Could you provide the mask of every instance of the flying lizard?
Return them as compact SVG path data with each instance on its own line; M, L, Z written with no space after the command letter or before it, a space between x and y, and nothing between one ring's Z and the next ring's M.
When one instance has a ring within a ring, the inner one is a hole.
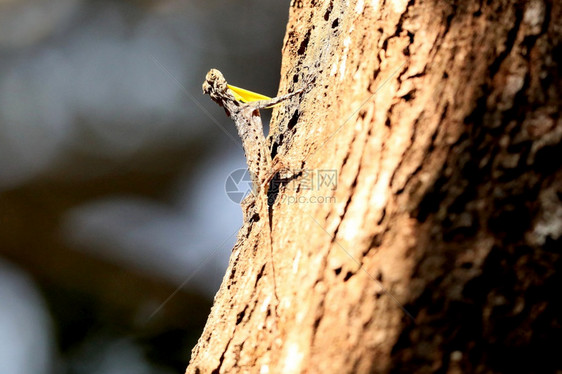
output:
M255 194L254 204L258 215L264 227L260 232L264 232L267 236L267 242L269 246L274 295L279 303L276 292L275 269L273 262L273 247L271 231L272 230L269 210L268 197L269 182L280 169L281 164L277 158L272 160L270 151L267 145L259 110L272 107L302 92L303 88L275 98L271 98L229 85L220 71L212 68L207 74L202 87L204 94L208 94L213 100L225 109L227 115L233 119L242 142L249 172L252 178ZM252 204L245 202L243 209L247 210ZM245 219L249 219L248 211L244 212Z

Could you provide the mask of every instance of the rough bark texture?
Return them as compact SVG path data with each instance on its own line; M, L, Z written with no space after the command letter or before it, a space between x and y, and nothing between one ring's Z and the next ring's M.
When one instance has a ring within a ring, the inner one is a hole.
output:
M562 222L561 119L561 65L553 56L562 54L562 12L560 2L532 1L521 2L499 1L484 3L456 1L293 1L284 45L281 94L314 75L314 87L304 95L299 107L277 109L272 120L272 148L292 170L305 170L281 185L271 211L278 315L271 314L270 303L276 303L265 236L252 225L244 226L205 329L194 351L187 372L338 373L396 372L551 372L562 369L558 348L561 340L562 308L559 296ZM327 170L337 171L337 187L311 179ZM397 304L395 300L414 316L413 321Z

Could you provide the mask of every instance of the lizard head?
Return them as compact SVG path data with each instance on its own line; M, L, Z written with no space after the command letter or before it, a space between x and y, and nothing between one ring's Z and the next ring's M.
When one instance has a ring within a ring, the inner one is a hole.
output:
M227 92L227 83L224 77L220 71L216 69L211 69L207 74L204 82L202 86L203 93L210 95L213 99L216 94Z
M233 109L239 106L238 102L230 91L224 77L220 71L216 69L211 69L207 74L204 82L202 86L203 93L209 95L213 101L224 107L228 117Z

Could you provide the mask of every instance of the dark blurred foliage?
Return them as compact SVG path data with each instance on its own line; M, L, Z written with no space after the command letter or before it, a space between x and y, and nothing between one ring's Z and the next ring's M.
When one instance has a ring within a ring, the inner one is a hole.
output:
M225 196L223 182L235 166L245 164L233 126L222 111L201 94L201 83L208 68L219 67L232 83L274 96L279 77L282 40L288 13L289 1L207 1L189 2L42 0L10 0L0 3L0 231L0 276L7 278L0 290L0 351L19 352L11 364L0 368L1 373L40 373L183 372L209 311L213 295L220 283L242 214Z

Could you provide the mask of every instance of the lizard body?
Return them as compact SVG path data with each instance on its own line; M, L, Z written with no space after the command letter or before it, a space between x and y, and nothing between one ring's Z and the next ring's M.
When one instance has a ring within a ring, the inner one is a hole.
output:
M280 165L273 162L265 137L259 110L271 107L300 93L303 89L268 100L262 100L245 103L238 101L230 90L224 77L217 69L211 69L207 74L202 87L204 93L209 95L211 99L224 108L227 115L233 119L241 139L248 167L256 195L256 208L260 219L263 223L269 249L273 283L273 292L278 304L279 300L276 291L275 268L273 262L273 247L268 199L268 189L270 181L277 171L275 165ZM247 211L244 215L246 220L250 218Z

